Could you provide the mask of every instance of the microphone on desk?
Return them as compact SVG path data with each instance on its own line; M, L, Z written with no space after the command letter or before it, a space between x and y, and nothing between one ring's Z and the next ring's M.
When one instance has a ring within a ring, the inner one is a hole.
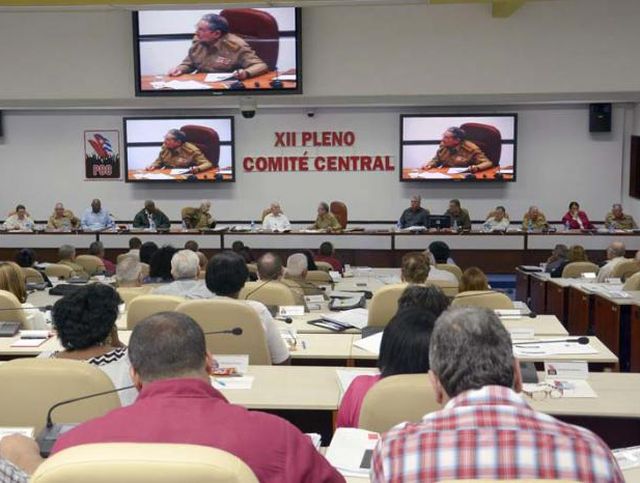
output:
M536 312L532 311L530 311L528 315L531 318L536 318L538 314Z
M235 327L235 328L223 330L204 332L204 335L229 334L237 336L244 334L243 333L243 329L239 327Z
M38 310L46 312L47 311L52 310L53 306L54 305L45 305L47 306L31 307L26 307L6 308L0 308L0 311L21 310Z
M560 339L544 340L533 341L521 342L514 343L515 346L533 344L537 345L547 343L555 343L562 342L577 343L583 345L589 344L589 338L585 336L582 336L577 338Z
M273 317L277 320L282 321L288 324L290 324L294 321L293 320L292 318L288 316L283 317L275 316L277 317Z
M85 400L126 390L135 388L134 384L127 386L110 390L61 401L51 406L47 413L46 420L46 426L36 439L40 450L41 457L48 457L59 436L63 433L65 429L72 429L67 426L74 426L77 424L54 424L52 418L52 414L54 410L62 406Z

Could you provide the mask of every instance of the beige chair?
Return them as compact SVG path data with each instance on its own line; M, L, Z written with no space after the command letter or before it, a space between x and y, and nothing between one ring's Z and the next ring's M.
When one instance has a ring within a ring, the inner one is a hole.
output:
M459 287L458 283L454 283L450 281L440 280L427 280L425 284L427 286L435 286L441 289L445 295L449 297L453 297L459 293Z
M83 270L90 276L104 274L105 268L103 261L99 257L92 255L80 255L75 258L75 263L83 267Z
M613 269L611 275L612 278L619 278L623 280L623 281L630 277L634 274L640 271L640 264L633 259L628 259L617 264Z
M307 272L305 280L312 283L317 284L329 284L333 285L333 281L331 277L327 271L321 270L311 270Z
M459 282L461 281L463 273L461 269L456 265L450 264L436 264L436 268L447 271L455 275Z
M397 311L398 305L398 301L400 297L409 284L403 283L399 284L393 284L387 285L381 288L374 293L372 298L369 303L368 310L368 325L371 326L385 327Z
M64 400L115 389L111 379L99 368L86 362L62 359L36 358L13 359L0 365L0 386L3 391L0 400L0 426L34 427L36 435L42 430L46 422L47 411L53 405ZM114 409L120 407L120 400L117 392L60 407L55 410L52 416L53 422L66 423L80 423L101 416Z
M318 269L323 271L328 272L333 270L333 267L327 262L319 261L317 261L315 262Z
M250 274L258 275L257 274L258 272L256 263L248 263L247 266L247 268Z
M451 304L452 307L482 307L494 310L499 309L513 309L514 307L512 300L506 295L502 293L491 291L465 291L455 296Z
M299 301L291 289L282 283L277 281L258 281L256 282L246 282L239 295L239 300L255 300L267 305L283 306L284 305L297 305Z
M133 330L138 322L154 314L166 311L174 311L176 307L185 301L185 298L176 296L166 295L145 294L136 297L130 301L127 312L127 330Z
M55 277L62 280L70 278L73 276L73 270L68 266L60 264L50 264L45 267L45 274L49 277Z
M579 278L585 273L597 273L599 269L598 265L591 262L571 262L566 265L563 269L561 276L563 278Z
M153 288L148 285L144 285L139 287L121 287L117 288L117 291L125 305L126 309L128 309L130 304L133 299L139 296L149 294Z
M109 483L116 482L139 483L175 483L258 483L258 479L250 468L239 458L225 451L204 446L181 444L139 443L107 443L82 445L69 448L54 455L41 464L30 479L32 483Z
M9 321L20 322L22 329L30 329L33 327L28 327L27 319L23 310L22 309L22 304L14 294L8 291L0 290L0 321Z
M622 288L623 291L636 291L640 290L640 272L632 275L628 278L626 280Z
M404 421L419 422L425 414L442 409L440 405L436 402L434 393L427 374L407 374L391 376L384 378L379 381L367 391L362 404L359 418L358 427L364 429L381 433Z
M21 267L21 270L25 278L26 283L43 283L44 279L41 273L37 270L33 268L29 267Z
M209 332L232 329L238 327L243 331L241 335L223 334L214 334L206 336L208 350L213 354L248 354L250 365L271 365L271 358L264 328L257 312L246 303L236 300L219 298L206 300L192 300L184 302L177 307L175 311L188 315L198 322L205 333Z

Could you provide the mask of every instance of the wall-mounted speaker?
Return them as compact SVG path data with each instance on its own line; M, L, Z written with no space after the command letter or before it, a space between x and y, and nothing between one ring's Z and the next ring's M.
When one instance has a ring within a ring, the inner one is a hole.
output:
M593 133L596 132L611 132L612 122L611 123L612 109L612 103L594 103L589 105L589 131Z

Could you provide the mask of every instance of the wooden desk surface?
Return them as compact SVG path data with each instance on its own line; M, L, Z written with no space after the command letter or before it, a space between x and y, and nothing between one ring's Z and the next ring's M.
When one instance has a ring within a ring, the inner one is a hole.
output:
M406 181L422 181L422 178L412 178L409 173L423 173L423 172L444 174L448 176L453 180L462 180L471 173L453 174L449 175L447 166L440 168L432 168L427 170L412 168L404 168L402 171L402 179ZM473 174L474 178L478 180L484 180L495 179L500 167L492 167L487 169ZM504 180L513 180L513 173L506 174L502 174ZM512 169L512 166L502 166L503 169Z
M144 169L133 170L133 169L128 170L127 179L134 182L143 181L148 181L143 178L139 179L135 177L138 174L162 174L170 176L176 181L187 181L188 176L194 176L199 180L208 180L212 182L219 182L215 178L220 168L213 168L194 174L189 173L178 175L171 175L171 169L162 168L164 169L157 169L152 171L148 171ZM226 172L222 174L223 181L230 181L233 177L231 173ZM149 163L150 164L154 161L150 158Z
M164 82L175 80L185 81L192 80L206 84L213 89L229 89L229 82L234 82L235 79L222 82L205 82L206 73L198 73L194 74L185 74L178 77L174 77L163 75L146 75L141 77L141 89L144 91L154 92L161 91L177 91L173 89L154 89L150 83L159 81ZM273 71L241 81L245 88L249 90L258 89L272 89L269 82L278 74ZM296 89L296 81L283 81L284 90ZM295 70L280 71L280 74L290 74L295 73Z

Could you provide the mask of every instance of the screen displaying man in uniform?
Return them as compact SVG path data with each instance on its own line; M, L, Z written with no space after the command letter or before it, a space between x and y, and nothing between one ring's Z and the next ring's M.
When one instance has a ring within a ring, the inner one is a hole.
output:
M482 181L515 181L517 114L495 114L492 115L401 115L401 163L400 181L451 180Z
M190 173L198 173L206 171L212 168L212 164L200 150L197 146L188 142L186 134L178 129L172 129L165 135L163 144L158 157L152 164L147 167L147 171L151 171L162 168L188 169Z
M235 77L242 80L267 72L268 68L266 64L256 53L246 41L236 35L229 33L229 24L226 19L214 13L210 13L203 16L197 24L194 38L187 55L179 65L169 71L169 76L177 76L194 72L211 72L215 73L230 72Z
M124 118L126 182L149 181L194 181L212 182L235 181L233 146L233 116L207 117L179 117L138 118Z
M469 172L473 173L491 168L493 164L476 144L465 139L465 131L457 127L451 127L444 132L442 140L434 157L423 165L423 169L426 170L433 168L446 167L468 168Z

